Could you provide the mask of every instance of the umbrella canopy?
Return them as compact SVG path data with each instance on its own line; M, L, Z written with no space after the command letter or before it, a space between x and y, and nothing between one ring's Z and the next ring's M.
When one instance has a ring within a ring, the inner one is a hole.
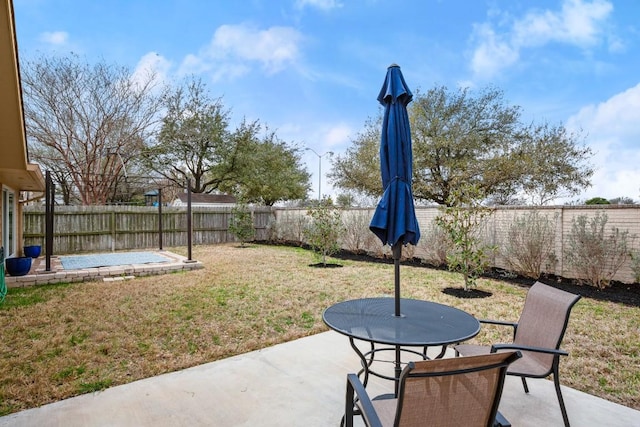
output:
M399 66L394 64L388 68L386 78L377 100L385 107L382 127L380 153L380 162L382 181L384 192L370 224L370 230L380 238L383 244L394 246L398 244L417 244L420 237L420 233L415 211L411 186L412 174L412 148L410 126L406 107L412 99L412 94L406 84Z
M402 245L410 243L416 245L420 237L420 233L415 211L411 186L412 176L412 150L410 126L406 107L412 99L412 94L405 82L399 66L393 63L388 69L378 100L385 107L381 135L380 157L381 175L384 192L370 223L370 229L384 243L392 246L395 270L395 315L400 317L400 293L399 262L401 255Z

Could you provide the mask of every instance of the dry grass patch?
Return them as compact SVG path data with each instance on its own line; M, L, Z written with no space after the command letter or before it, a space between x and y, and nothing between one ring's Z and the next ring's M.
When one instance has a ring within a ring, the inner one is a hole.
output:
M308 267L316 261L309 251L285 247L220 245L195 247L193 256L205 265L205 269L183 273L104 283L100 282L46 286L27 289L12 289L0 309L1 334L0 345L0 414L5 414L139 379L192 366L261 348L326 330L321 318L322 311L331 304L347 299L393 294L393 269L390 265L340 260L341 268L324 269ZM572 354L561 363L563 384L640 410L640 318L637 308L583 298L574 309L565 340L565 348ZM505 282L481 279L478 287L493 294L489 299L461 299L441 293L444 288L462 285L461 278L451 273L419 267L402 266L402 291L404 297L426 299L458 307L479 317L517 320L527 289ZM486 327L476 341L490 342L508 339L508 331Z

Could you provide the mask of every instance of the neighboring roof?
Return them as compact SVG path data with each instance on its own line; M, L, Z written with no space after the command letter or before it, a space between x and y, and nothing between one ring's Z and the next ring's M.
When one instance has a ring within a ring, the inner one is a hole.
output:
M45 182L42 172L37 164L28 163L28 158L20 76L17 44L12 0L0 0L0 95L0 156L0 181L16 190L33 191L45 191Z
M233 204L237 202L236 198L234 196L223 194L212 194L196 193L192 193L191 198L192 204ZM181 202L186 204L188 195L181 192L177 197Z

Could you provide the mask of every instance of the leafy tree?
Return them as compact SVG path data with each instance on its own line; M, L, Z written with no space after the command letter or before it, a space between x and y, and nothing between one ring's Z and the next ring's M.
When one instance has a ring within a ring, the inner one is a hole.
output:
M347 193L342 193L337 196L336 199L336 204L341 207L346 208L356 206L357 203L355 199L355 196L349 192L345 192Z
M135 79L127 68L101 62L91 64L73 54L69 56L41 57L35 60L24 62L21 71L27 136L30 144L32 158L52 171L57 188L61 189L65 204L77 200L83 204L104 204L114 192L114 188L123 176L127 167L139 158L145 142L150 137L160 106L155 76L151 74Z
M144 159L147 165L164 178L178 185L183 185L189 178L191 183L191 191L195 193L208 193L218 188L222 182L230 178L237 146L231 139L228 129L229 123L229 111L225 109L221 98L212 99L207 92L205 84L200 80L192 77L186 81L185 85L173 89L162 99L166 112L156 143L146 148Z
M233 174L234 179L220 186L221 190L239 194L248 201L271 206L280 201L304 199L310 188L310 175L302 162L302 150L279 140L275 132L265 129L263 136L259 136L262 126L256 121L248 124L244 121L239 129L244 130L236 133L243 135L242 141L237 141L239 147L236 162L236 168Z
M310 223L304 231L304 237L315 252L321 257L322 262L326 267L327 261L327 257L337 252L340 248L338 243L341 235L343 234L344 226L342 222L340 211L333 206L327 199L323 199L319 205L308 210L307 213L311 219Z
M593 170L586 162L591 154L590 149L578 144L579 135L568 133L563 126L552 126L548 124L524 125L521 121L520 107L506 104L501 90L489 87L476 92L463 88L454 93L443 87L435 87L424 94L417 92L408 108L411 124L414 166L413 193L416 198L446 205L454 191L467 184L475 185L485 197L490 198L496 203L506 204L525 194L533 201L545 203L556 197L576 194L589 183ZM366 121L364 131L358 134L345 154L334 159L334 166L329 176L333 183L341 188L379 197L382 191L379 184L379 147L381 124L381 118Z
M514 164L522 170L518 185L533 204L545 205L554 199L560 197L569 197L578 195L581 190L590 186L590 180L595 169L586 163L592 154L591 148L578 144L579 134L570 133L561 125L554 126L545 123L537 125L530 125L521 133Z
M229 225L229 231L237 238L241 241L241 246L244 247L246 242L252 240L254 236L254 231L253 216L251 211L245 201L239 199L231 212L232 216Z
M327 176L335 185L344 190L360 193L373 198L379 199L383 191L381 187L379 151L382 118L380 115L377 120L368 119L363 130L351 142L344 155L334 155L333 160L333 165Z
M585 204L588 205L607 205L611 203L605 198L601 197L600 197L595 197L585 201Z
M435 219L436 224L443 230L451 244L449 251L446 256L447 264L449 270L461 273L464 278L464 289L468 290L476 285L476 280L489 266L489 255L496 248L484 244L480 234L485 223L486 217L491 214L493 210L478 203L483 197L481 190L471 185L454 190L447 201L447 205Z
M262 203L270 206L279 201L304 198L309 188L310 176L301 161L301 151L279 140L275 132L263 127L258 120L252 121L242 120L234 131L229 129L229 110L225 109L221 98L213 99L209 96L205 85L200 79L190 78L184 86L173 90L164 99L167 113L163 120L157 143L149 147L145 156L146 164L165 178L179 185L191 178L191 191L197 193L209 193L216 190L237 194L249 202Z

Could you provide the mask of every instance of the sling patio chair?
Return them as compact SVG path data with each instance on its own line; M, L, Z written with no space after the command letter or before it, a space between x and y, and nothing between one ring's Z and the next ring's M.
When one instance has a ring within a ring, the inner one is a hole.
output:
M507 375L520 376L526 394L530 392L525 378L545 378L552 374L563 419L565 426L570 426L561 391L559 379L559 364L560 356L568 356L567 352L559 349L567 327L570 313L573 307L581 297L577 295L549 286L537 281L528 291L520 318L517 323L492 320L480 320L481 323L499 325L513 326L514 334L513 342L506 344L495 344L491 346L481 346L469 344L461 344L454 347L457 355L470 356L506 350L520 350L523 357L508 368Z
M418 426L481 426L486 427L510 425L498 412L507 366L521 356L519 352L502 352L488 355L410 362L403 370L399 379L398 396L386 395L371 399L356 374L348 374L347 379L347 389L345 405L345 423L347 427L352 427L355 415L361 415L366 425L372 427L401 426L405 427Z

